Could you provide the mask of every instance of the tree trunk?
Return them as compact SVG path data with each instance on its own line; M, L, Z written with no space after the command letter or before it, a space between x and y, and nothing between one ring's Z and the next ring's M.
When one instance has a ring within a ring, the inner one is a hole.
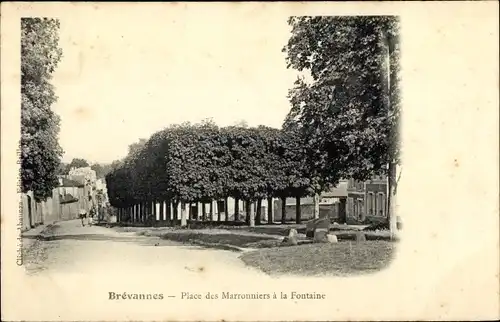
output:
M281 223L284 224L286 223L286 197L282 197L281 200Z
M345 224L347 221L347 215L346 210L347 212L346 205L346 198L341 198L339 204L339 223Z
M235 222L239 221L239 198L235 198L235 202L234 219Z
M207 210L207 204L204 202L203 202L199 205L201 205L201 220L206 221L207 219L206 208ZM198 217L199 212L196 212L196 216Z
M259 198L257 201L256 206L256 225L261 225L261 224L262 218L261 220L262 213L262 209L261 211L262 205L262 199Z
M296 222L297 224L301 224L301 199L300 197L296 197Z
M248 226L250 224L251 208L251 202L247 200L245 202L246 217L245 221Z
M173 225L177 225L178 223L179 216L178 209L179 202L178 201L174 201L173 204Z
M217 201L217 222L221 222L222 220L222 214L225 213L226 206L225 201L226 200L221 200ZM219 207L221 203L222 201L223 203L223 207Z
M274 215L273 198L271 197L270 196L267 200L268 205L267 214L267 224L273 224L274 220Z
M166 200L165 204L165 215L167 223L170 224L171 220L171 200Z
M153 223L157 221L157 216L158 212L157 207L157 201L155 201L157 200L153 201L152 206Z
M314 219L318 219L319 217L320 212L319 209L320 197L319 193L315 193L314 196L314 201L313 199L314 205Z
M224 205L225 221L227 222L229 220L228 203L228 198L227 196L224 200Z
M247 215L248 213L249 215L249 225L250 227L254 227L255 225L255 203L253 202L249 202L248 209Z
M188 206L190 204L186 203L182 203L181 206L181 227L186 227L187 225Z
M214 204L213 199L210 203L209 208L209 221L213 221L214 215Z
M394 239L397 232L397 217L395 213L392 200L392 196L395 195L396 181L396 165L391 162L388 167L388 174L387 197L387 204L386 208L390 231L390 235L391 239Z
M198 212L193 210L195 204L193 203L188 203L188 211L187 218L191 219L192 220L198 220Z
M396 174L396 164L395 160L397 157L399 149L398 147L399 143L399 119L392 121L389 135L390 133L390 142L389 151L390 161L388 165L387 192L387 200L386 207L387 217L389 224L391 239L394 239L397 229L397 217L394 211L393 200L393 196L395 196L397 187ZM397 76L398 70L398 66L393 65L400 61L390 60L396 45L399 41L398 37L388 33L385 33L385 47L386 52L387 78L387 109L389 116L390 114L399 115L399 107L398 103L399 99L399 92Z
M160 201L159 202L159 221L165 221L164 214L164 201L162 200Z

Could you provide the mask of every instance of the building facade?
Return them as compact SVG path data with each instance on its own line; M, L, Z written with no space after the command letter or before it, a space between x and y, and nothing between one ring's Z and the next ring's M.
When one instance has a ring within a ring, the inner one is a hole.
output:
M347 216L358 221L364 221L367 219L376 219L383 220L387 218L387 179L383 176L377 176L368 181L357 181L352 179L348 180Z

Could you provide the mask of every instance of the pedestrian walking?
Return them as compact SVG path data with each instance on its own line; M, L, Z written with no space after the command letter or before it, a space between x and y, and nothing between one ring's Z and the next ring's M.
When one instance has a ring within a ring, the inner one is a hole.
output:
M85 222L84 221L87 216L87 214L86 210L82 207L80 207L79 212L79 217L81 221L81 223L83 227L85 226Z
M90 227L91 225L92 227L94 217L96 214L95 206L91 206L93 207L90 209L88 222Z

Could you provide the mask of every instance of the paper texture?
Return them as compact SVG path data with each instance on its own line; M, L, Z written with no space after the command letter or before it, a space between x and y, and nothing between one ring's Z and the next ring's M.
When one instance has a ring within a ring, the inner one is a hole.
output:
M2 320L170 321L179 320L445 320L498 319L500 314L499 300L498 107L498 3L493 1L463 2L215 3L1 3L2 203ZM373 274L345 277L271 277L255 269L248 268L231 252L195 248L187 259L182 246L172 251L168 260L158 258L153 246L139 245L141 257L130 258L125 251L114 243L97 255L85 248L70 250L78 253L60 260L80 269L30 276L17 264L19 196L17 190L20 129L20 17L52 17L60 20L68 52L69 61L57 77L58 113L63 113L62 122L71 122L73 129L62 126L61 143L68 145L80 135L88 158L127 153L112 146L113 142L131 142L140 138L135 135L126 136L126 128L138 124L145 137L163 123L143 106L156 103L157 110L170 102L179 103L184 94L187 106L203 106L189 109L193 115L181 114L182 106L170 109L168 123L179 123L188 119L195 121L216 115L222 123L229 124L244 118L254 125L287 112L286 91L295 77L283 72L284 56L280 53L267 59L268 46L285 45L289 35L285 21L292 15L397 15L402 20L402 138L404 171L398 189L399 210L405 224L395 258L389 268ZM205 299L207 292L219 295L223 292L277 294L278 300ZM165 84L153 74L161 60L179 60L178 66L186 67L182 59L192 61L192 69L183 70L171 62L171 76ZM164 300L109 300L109 292L164 294ZM241 66L242 71L212 80L210 74L216 59L224 59L229 67ZM247 112L231 112L231 105L237 101L237 86L247 86L245 101L256 105L275 103L276 109L272 106L242 106ZM259 88L256 70L267 70L281 96ZM306 300L279 299L281 293L324 293L324 299ZM201 84L211 88L211 81L228 88L224 97L214 97ZM231 57L232 47L244 45L240 38L248 42L247 56ZM98 108L80 106L79 99L92 95ZM106 120L122 117L124 124L115 131ZM180 299L181 292L201 294L202 299ZM94 79L100 86L101 101L95 93L98 87L84 88ZM103 266L74 261L82 258L102 261ZM172 54L169 47L182 47L184 58ZM123 260L110 262L101 254L117 257L117 252ZM167 95L162 95L162 86L176 88ZM153 99L143 92L156 89ZM158 40L164 36L171 40L166 44ZM173 269L184 262L185 270ZM115 48L130 48L120 54Z

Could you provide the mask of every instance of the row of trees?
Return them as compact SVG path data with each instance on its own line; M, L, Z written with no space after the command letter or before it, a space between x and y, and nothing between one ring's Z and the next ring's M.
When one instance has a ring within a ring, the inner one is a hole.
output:
M111 204L116 207L129 209L138 204L173 202L175 212L179 203L204 203L231 197L237 201L242 200L248 205L256 203L257 217L252 212L252 207L246 206L248 224L254 225L254 218L259 219L262 199L294 197L298 199L313 192L307 163L303 162L307 150L303 148L295 133L264 126L252 128L240 126L219 127L209 120L199 124L184 124L169 127L154 134L139 149L131 150L120 166L106 176L109 196ZM235 220L239 220L239 214L235 213ZM300 210L296 220L300 222Z
M112 204L117 207L128 207L144 201L171 200L178 202L191 202L230 197L251 201L271 197L314 195L317 204L319 193L342 178L366 180L376 174L385 174L389 179L388 208L393 230L395 224L390 205L391 196L395 194L397 181L395 170L400 161L399 156L399 22L397 18L385 16L362 16L358 17L291 17L288 22L291 28L291 37L283 50L286 54L288 67L309 74L311 79L299 78L289 93L291 108L281 130L264 127L251 128L235 127L218 128L212 124L174 126L154 134L139 151L128 156L119 167L107 176Z

